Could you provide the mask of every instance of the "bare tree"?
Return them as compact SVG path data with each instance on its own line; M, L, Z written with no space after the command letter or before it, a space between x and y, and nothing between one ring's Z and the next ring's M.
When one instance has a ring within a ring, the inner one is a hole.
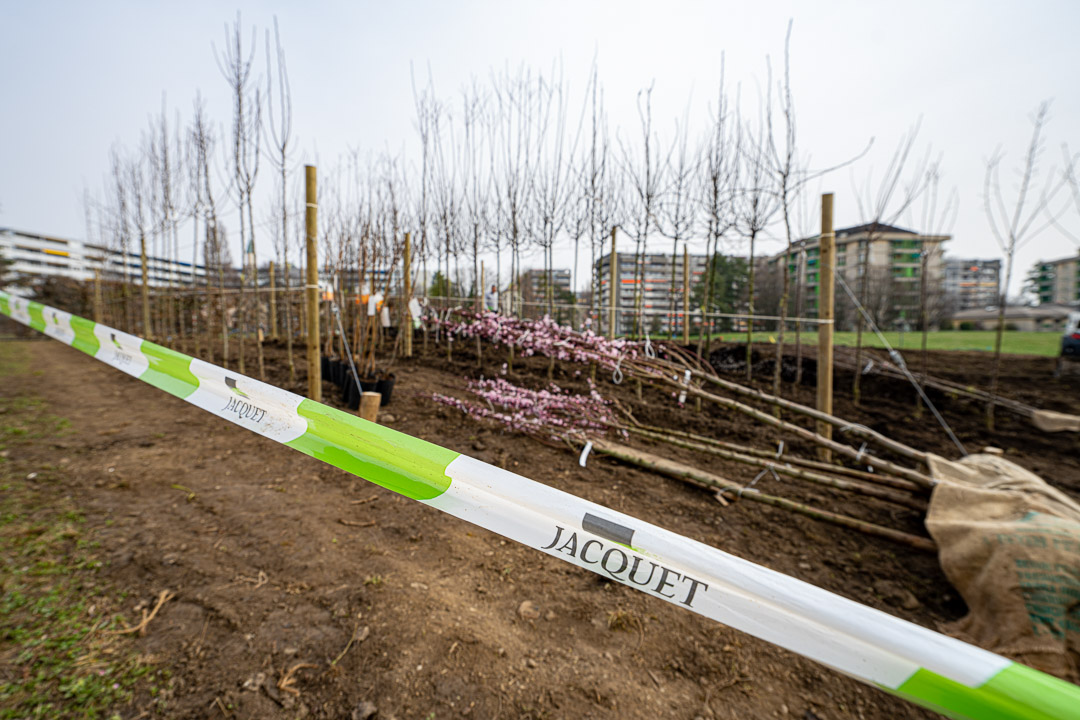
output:
M770 169L774 176L782 213L787 244L786 251L781 267L781 291L779 296L777 338L772 392L776 396L780 396L784 339L787 321L790 278L789 267L793 246L792 221L792 206L802 188L804 171L799 162L796 143L796 117L790 82L790 41L793 23L789 21L785 41L783 78L777 88L779 107L784 123L784 139L781 147L776 142L772 126L771 66L769 72L770 84L766 115L768 126L768 158Z
M147 247L147 197L146 180L142 155L137 155L129 160L127 169L128 181L128 190L131 200L131 217L139 242L141 277L141 296L142 318L141 332L145 338L152 339L154 335L151 318L149 295L149 271Z
M790 44L793 22L789 21L785 38L783 75L775 87L778 107L783 120L783 143L777 143L773 125L772 88L772 63L767 59L770 92L766 105L766 115L768 146L768 163L780 204L787 247L781 269L780 293L777 311L778 321L773 382L773 394L779 397L782 371L782 363L789 308L791 263L795 238L792 230L794 206L801 196L807 183L820 178L826 174L854 162L868 152L872 144L872 139L862 152L837 165L823 169L811 170L800 156L797 147L797 126L795 108L790 79ZM801 382L801 338L799 333L800 323L796 321L796 383ZM796 315L802 314L800 273L797 280ZM800 259L805 260L805 251Z
M919 132L920 120L901 138L875 190L872 167L868 172L861 192L853 188L866 236L858 245L858 303L871 310L878 307L878 313L873 314L876 323L881 324L887 319L884 314L891 305L882 305L872 302L868 295L872 286L878 299L892 290L892 275L871 282L870 261L874 246L884 231L908 210L926 186L928 154L917 162L905 184L904 175ZM863 314L855 307L856 331L856 359L852 390L854 403L859 404L861 397L862 338L865 322Z
M115 207L113 224L116 247L120 251L122 268L120 276L122 281L121 295L123 316L126 330L134 333L134 323L130 301L130 244L129 207L128 203L129 189L127 174L118 149L114 147L111 156L111 168Z
M930 326L934 322L935 307L940 307L942 299L942 277L933 271L942 264L943 251L942 242L924 243L920 251L919 292L919 326L921 333L920 374L925 381L928 362L928 335ZM924 233L941 238L948 234L957 215L959 197L955 186L940 206L940 182L943 175L941 155L927 169L926 191L923 195L920 228ZM921 416L923 405L921 396L916 392L916 417Z
M735 227L747 241L749 246L747 297L746 343L746 368L747 380L752 379L752 352L755 305L754 307L755 251L756 241L772 221L781 204L775 183L775 178L769 170L769 137L766 112L760 113L756 129L748 123L740 129L736 142L738 162L740 166L740 183L734 196Z
M1058 176L1054 171L1048 172L1042 193L1035 195L1044 147L1043 133L1049 116L1049 101L1043 101L1037 109L1032 119L1032 134L1021 165L1016 168L1019 179L1015 189L1015 195L1006 200L1006 191L1001 188L1000 169L1005 156L1000 146L987 161L984 182L984 206L991 231L1005 256L1005 278L1001 288L996 329L993 367L989 392L992 397L996 395L999 381L1001 349L1007 304L1007 295L1011 281L1016 253L1057 219L1049 210L1052 200L1066 182L1068 175ZM994 430L994 403L991 398L986 407L986 423L989 430Z
M489 201L491 186L490 164L484 161L487 150L486 141L490 136L485 126L489 116L486 106L487 98L474 80L472 87L462 91L464 136L463 157L463 207L471 245L476 311L483 311L486 279L482 275L479 256L490 219L489 212ZM478 364L482 365L482 345L478 335L476 347Z
M573 187L574 160L581 127L581 123L571 138L567 133L567 100L561 71L553 68L550 79L546 81L541 77L539 85L539 149L533 196L536 202L537 232L536 242L544 251L544 259L547 312L554 317L554 247L556 239L566 226L568 207ZM549 378L553 373L553 363L549 363Z
M204 261L208 285L212 274L216 274L218 289L217 302L221 331L223 366L229 368L229 327L225 296L225 279L227 251L217 213L218 201L212 186L210 169L216 140L205 116L205 109L201 96L196 96L190 136L195 153L192 182L197 184L197 203L205 225L204 242Z
M481 286L480 252L486 227L490 221L488 209L488 201L490 189L490 178L485 161L487 132L485 126L488 115L486 107L487 98L474 80L472 87L462 91L464 138L462 157L463 161L463 207L470 237L474 282L477 300L477 310L482 309L484 290Z
M441 106L436 106L433 124L433 132L436 181L434 185L435 220L442 242L440 250L444 264L445 293L449 309L455 286L451 281L451 260L456 258L460 250L461 236L461 185L459 174L462 163L459 156L461 151L449 112ZM446 345L447 358L452 359L452 341L448 333ZM458 286L462 285L458 277Z
M706 230L706 254L707 258L701 330L704 335L704 358L708 359L711 348L712 324L708 314L711 310L715 291L715 261L721 243L735 225L734 197L738 187L740 166L737 155L738 148L737 141L740 123L737 113L733 121L729 116L729 107L724 82L724 61L721 55L721 74L716 105L712 112L711 125L706 144L700 190L700 204L704 215ZM699 338L699 352L702 345Z
M591 253L590 314L600 319L603 315L600 305L601 291L600 259L610 230L620 222L620 205L623 195L620 183L622 175L610 160L610 145L602 94L599 88L597 68L594 61L590 92L590 134L587 166L583 163L583 183L582 192L586 197L588 221L588 233ZM618 292L613 282L616 276L615 259L611 258L609 292ZM598 322L597 328L602 330L603 322Z
M291 92L284 49L281 44L276 15L274 21L274 43L275 53L271 57L269 29L266 34L267 72L267 123L274 151L267 153L280 178L280 234L275 232L275 243L280 267L284 270L285 327L287 358L290 382L295 382L295 370L293 346L291 276L289 265L288 238L288 170L290 163L290 144L292 129ZM278 113L276 119L274 96L275 74L276 76Z
M420 139L421 161L421 182L420 193L417 199L416 219L419 226L419 241L414 254L420 257L421 261L414 270L412 285L416 288L416 276L422 272L423 280L423 298L427 299L429 286L427 268L427 260L430 250L428 234L432 177L433 151L432 138L434 119L438 104L435 98L429 71L428 85L418 93L414 75L412 75L412 82L414 101L416 112L416 128ZM427 352L428 328L426 322L423 327L423 351Z
M688 113L684 111L683 122L677 122L672 147L669 153L670 159L667 188L662 194L658 216L658 228L661 234L672 240L670 301L669 305L668 334L674 337L678 319L676 304L678 278L676 268L680 241L685 243L693 232L697 215L692 196L700 165L701 150L697 147L692 153L688 149ZM683 323L689 322L689 317L684 314Z
M539 98L530 72L523 67L513 73L507 68L501 75L493 77L496 141L492 149L495 171L492 176L493 188L498 199L498 209L502 236L508 242L511 255L509 312L520 312L517 301L521 250L531 234L529 194L532 190L537 161L533 154L538 152L536 121Z
M226 25L224 50L219 54L215 49L215 60L232 93L233 109L231 148L227 158L233 179L232 187L240 217L240 248L243 268L243 279L249 281L253 292L257 290L258 284L252 198L259 165L261 132L261 94L252 77L253 64L256 48L256 29L252 27L251 48L245 53L243 46L241 22L239 12L232 31ZM262 343L258 328L259 314L256 307L258 303L257 291L253 304L247 302L241 282L241 307L255 327L260 379L266 380ZM245 373L244 330L239 333L239 371Z
M637 105L641 135L641 145L636 150L620 140L622 167L629 186L629 208L627 214L628 229L635 242L634 311L634 333L639 336L643 333L644 291L644 272L648 235L657 225L656 213L660 202L668 166L669 156L662 156L660 143L652 126L652 85L638 92Z

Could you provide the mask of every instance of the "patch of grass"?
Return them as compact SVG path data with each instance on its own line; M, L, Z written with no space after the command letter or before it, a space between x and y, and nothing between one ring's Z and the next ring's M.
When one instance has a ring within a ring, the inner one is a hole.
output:
M1056 357L1060 354L1061 336L1060 332L1037 332L1007 331L1003 333L1002 353ZM996 333L992 331L962 331L943 330L927 333L927 346L929 350L993 352ZM902 333L892 331L883 333L890 345L900 350L909 351L921 349L921 333L916 331ZM834 345L854 347L856 343L856 332L836 332L834 336ZM775 343L776 331L754 332L754 343ZM873 333L863 332L863 347L881 348L885 347ZM734 342L745 342L745 333L717 333L713 338ZM817 347L817 331L801 332L802 345ZM785 333L785 345L794 345L794 333L789 331Z
M13 375L24 374L29 369L29 353L25 344L18 342L4 342L0 344L0 377L4 377Z
M608 613L607 622L609 630L618 631L627 631L640 625L640 620L630 611L619 608Z
M59 468L42 465L32 474L21 461L0 464L0 577L0 720L31 718L111 718L131 714L131 703L137 692L145 697L154 668L140 660L130 637L110 633L127 624L117 611L120 600L99 577L98 544L77 505L41 479L63 480ZM45 405L34 398L0 398L0 411L6 419L2 441L13 446L27 445L39 438L52 438L66 431L66 423L48 414ZM7 433L8 426L27 430L22 433Z
M364 578L364 585L369 586L378 587L383 584L384 580L381 575L372 575Z

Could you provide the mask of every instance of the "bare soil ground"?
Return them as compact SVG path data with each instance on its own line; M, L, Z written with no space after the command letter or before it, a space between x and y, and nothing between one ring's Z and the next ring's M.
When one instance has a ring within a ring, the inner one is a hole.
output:
M71 423L65 435L8 448L3 472L21 479L46 467L56 482L36 484L39 495L78 507L102 559L96 577L130 619L165 588L176 593L142 634L124 640L149 666L171 670L168 685L154 692L139 684L130 703L115 709L121 717L338 718L820 718L922 718L935 716L766 643L514 544L231 425L53 341L8 341L30 355L29 369L0 378L0 400L34 397ZM966 613L931 555L749 502L722 508L706 490L594 457L583 470L571 452L474 424L427 398L432 391L461 395L464 378L497 373L505 353L488 350L482 369L469 347L457 346L453 362L436 352L395 365L398 379L386 424L652 522L933 629ZM996 434L983 431L981 407L940 397L944 411L966 444L1002 446L1011 458L1073 492L1080 491L1077 437L1045 435L1003 412ZM893 382L868 380L862 408L853 408L839 377L837 411L913 444L954 455L928 413L915 421L913 395ZM761 446L775 445L771 432L716 409L679 410L668 394L646 388L640 402L629 385L617 387L601 376L601 390L630 405L638 417ZM1003 391L1046 408L1076 410L1077 380L1051 378L1052 360L1010 357ZM765 480L771 492L923 533L916 513L799 484ZM935 354L933 371L982 382L986 367L981 355ZM268 343L268 380L299 392L304 388L303 367L290 384L281 347ZM536 358L518 364L513 381L534 387L546 384L547 360ZM585 386L586 367L557 367L554 380L565 387ZM755 470L711 461L714 471L746 483ZM0 673L17 673L17 661L0 642ZM812 375L805 386L784 391L804 401L813 398ZM323 393L335 403L340 397L328 382Z

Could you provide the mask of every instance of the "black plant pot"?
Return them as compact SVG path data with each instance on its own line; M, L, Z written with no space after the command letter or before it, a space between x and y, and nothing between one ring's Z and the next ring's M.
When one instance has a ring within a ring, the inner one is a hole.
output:
M396 381L396 377L393 373L389 373L383 378L378 380L375 385L375 392L379 392L382 396L380 403L381 407L389 404L391 400L393 388Z
M351 373L347 376L344 386L343 395L343 401L349 409L354 411L358 410L360 405L361 393L358 389L355 380L352 378Z
M322 355L321 360L321 377L324 379L330 379L330 358Z

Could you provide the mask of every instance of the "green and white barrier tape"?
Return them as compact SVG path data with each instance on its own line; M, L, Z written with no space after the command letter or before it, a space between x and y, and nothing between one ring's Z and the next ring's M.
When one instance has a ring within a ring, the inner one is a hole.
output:
M558 558L806 656L842 673L952 717L979 720L1080 718L1080 688L987 651L905 621L650 524L460 454L94 322L0 291L0 312L211 413L389 489Z

